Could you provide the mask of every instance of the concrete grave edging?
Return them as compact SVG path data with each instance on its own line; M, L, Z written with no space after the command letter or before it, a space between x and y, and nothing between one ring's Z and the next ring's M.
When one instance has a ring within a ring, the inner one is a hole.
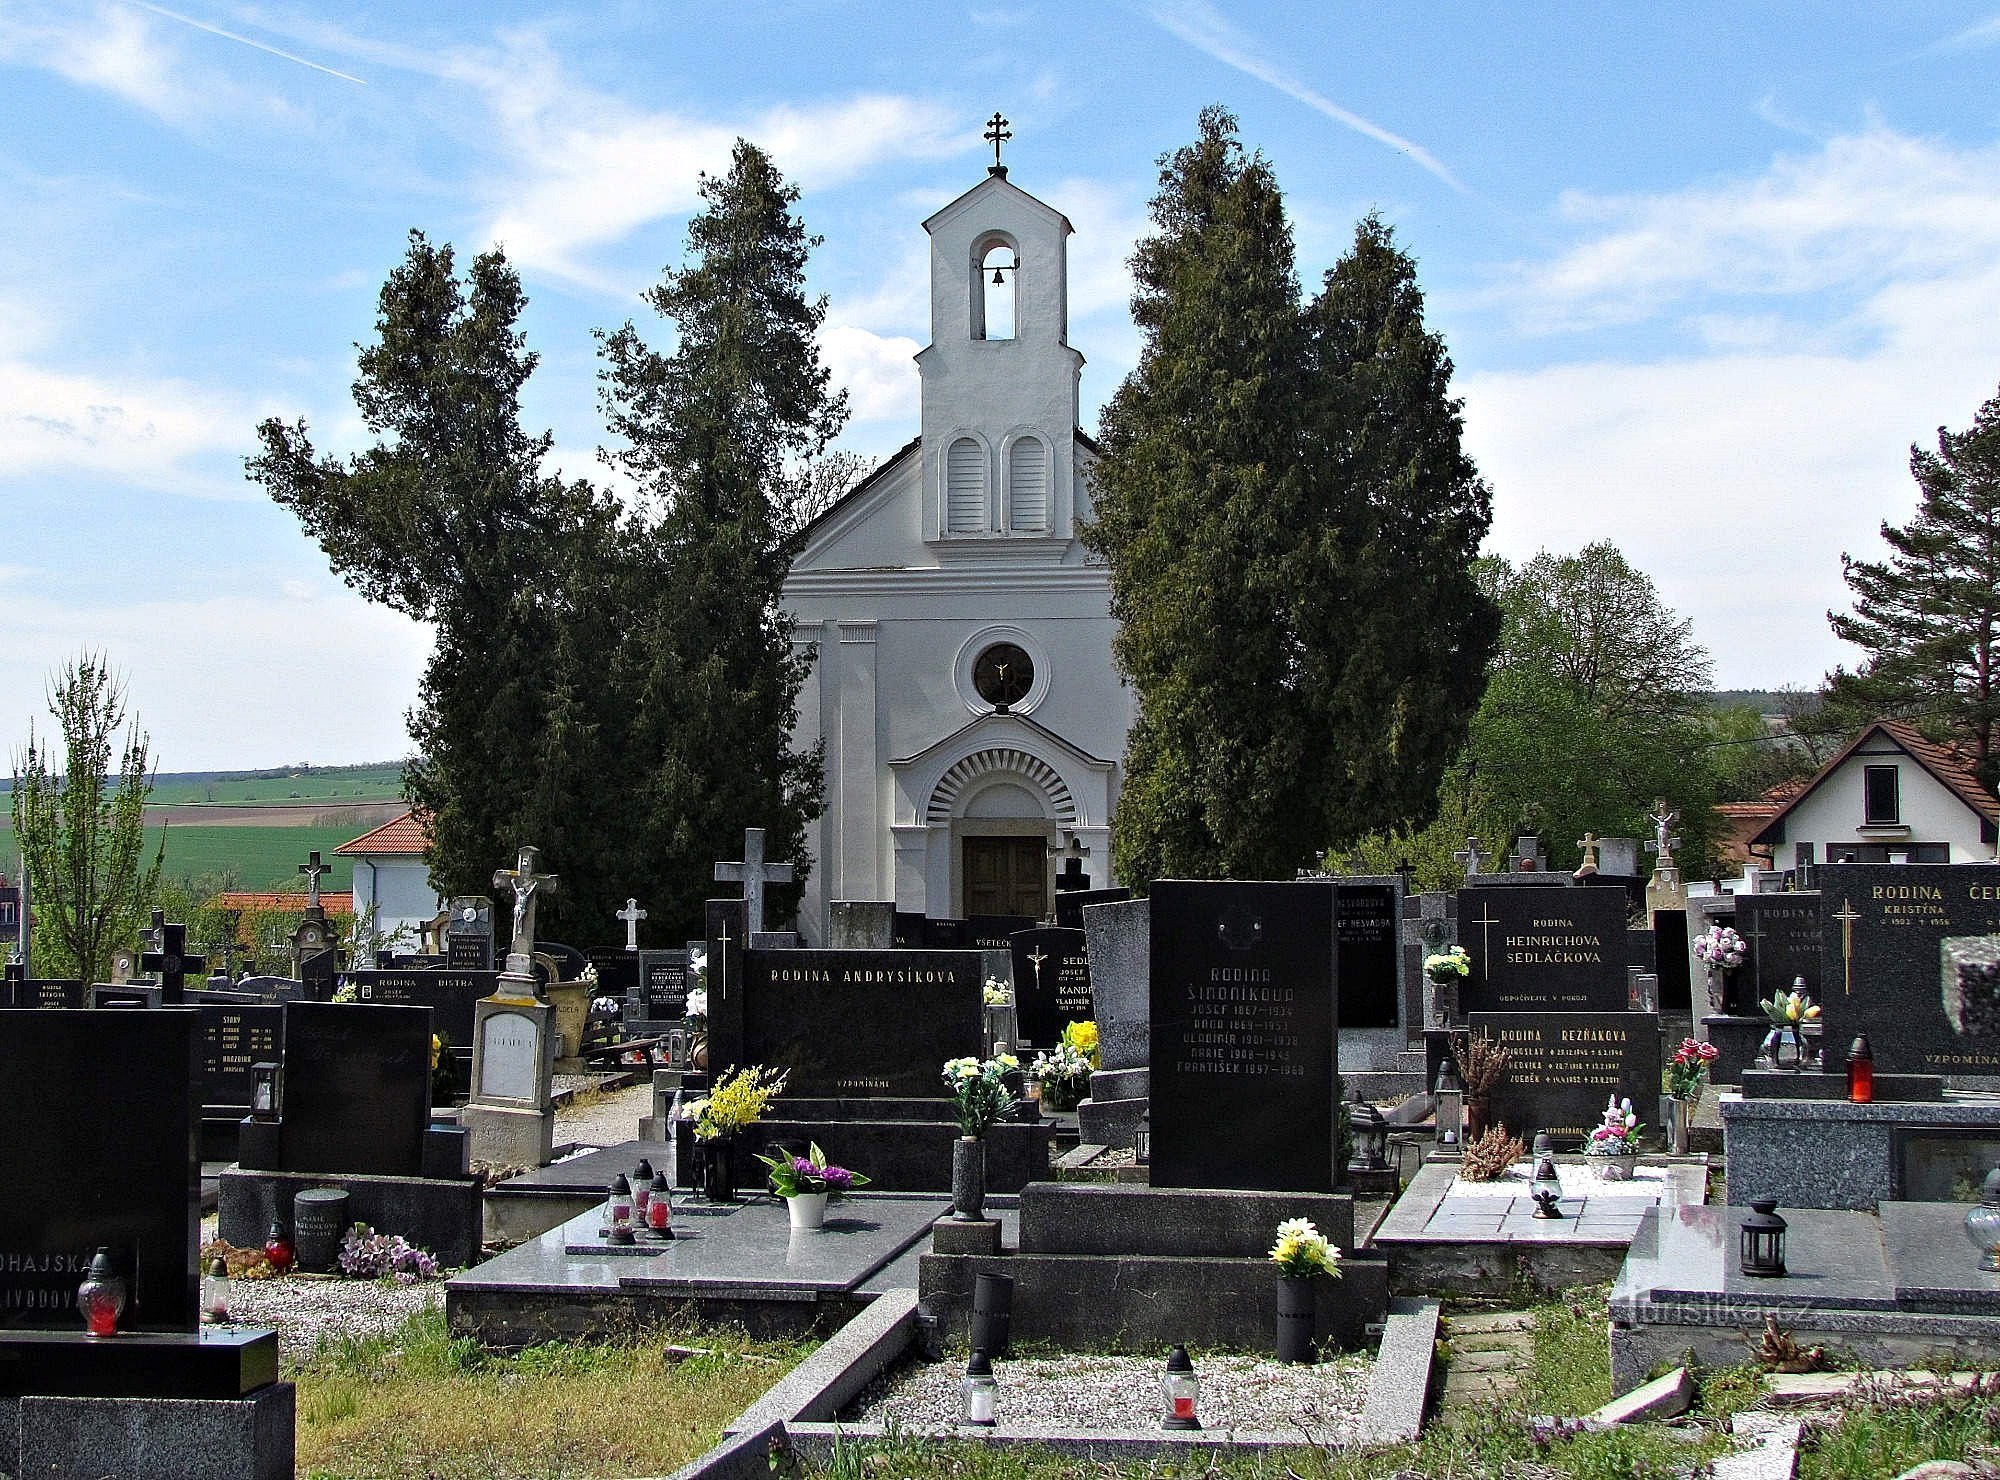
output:
M723 1430L726 1436L779 1424L830 1418L910 1348L918 1333L918 1294L914 1288L903 1287L886 1291L857 1314Z

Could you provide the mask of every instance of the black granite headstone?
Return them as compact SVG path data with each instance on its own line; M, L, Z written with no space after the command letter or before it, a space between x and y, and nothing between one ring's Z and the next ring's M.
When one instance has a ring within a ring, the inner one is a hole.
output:
M639 953L640 992L649 1018L674 1019L684 1016L690 983L687 950L647 950Z
M475 1003L495 992L499 975L493 972L407 971L363 971L350 972L348 979L363 1004L429 1007L434 1031L444 1035L454 1047L463 1048L472 1042Z
M0 1035L0 1171L0 1326L82 1330L75 1295L95 1248L109 1246L131 1288L125 1324L132 1328L191 1330L197 1318L199 1016L191 1009L140 1011L43 1010L12 1015Z
M970 916L965 922L968 934L967 948L983 950L1010 950L1012 935L1035 928L1038 922L1030 917L1008 915Z
M1621 892L1609 889L1548 887L1473 888L1461 890L1458 901L1458 939L1471 956L1472 971L1460 994L1463 1011L1619 1011L1628 1006L1625 960L1625 912Z
M920 912L896 911L892 915L892 946L899 949L918 949L925 947L925 918Z
M283 1062L285 1007L276 1005L232 1005L203 1002L197 1006L202 1026L201 1103L205 1106L247 1107L252 1103L253 1065L265 1062Z
M90 1007L102 1009L153 1009L163 1006L163 987L140 983L122 984L93 984L88 991Z
M1983 953L1971 938L2000 935L2000 869L1991 864L1928 865L1825 864L1813 870L1820 897L1823 1017L1830 1060L1858 1033L1868 1034L1879 1073L1909 1072L1963 1076L2000 1076L2000 980L1984 980L1977 971L1961 977L1959 957Z
M1748 946L1745 963L1735 974L1736 1005L1724 1005L1724 1012L1758 1013L1757 1003L1780 991L1789 991L1801 976L1815 1001L1822 999L1822 944L1821 896L1814 892L1737 895L1735 927Z
M1151 1181L1153 1186L1331 1192L1337 1176L1338 1110L1335 1099L1337 972L1335 885L1331 882L1159 882L1152 887L1150 911L1150 1003Z
M970 949L972 937L969 922L963 919L945 918L926 918L922 934L922 948L930 950L949 950Z
M603 948L586 951L588 962L597 971L597 984L594 996L624 998L637 990L641 982L640 952Z
M1401 892L1399 884L1339 883L1337 909L1341 1028L1393 1028L1400 1023L1400 968L1399 923Z
M489 971L495 969L493 941L491 935L451 933L447 935L444 959L447 970Z
M940 1070L948 1059L979 1054L982 1046L982 959L976 952L752 950L744 955L742 1062L788 1068L788 1095L820 1098L941 1097L945 1092Z
M1660 1093L1662 1065L1658 1014L1629 1012L1585 1013L1474 1013L1468 1015L1468 1033L1497 1039L1510 1052L1510 1061L1491 1097L1486 1123L1502 1125L1527 1142L1539 1131L1552 1135L1559 1150L1578 1150L1592 1128L1601 1122L1608 1099L1631 1099L1642 1122L1650 1123Z
M1079 929L1045 928L1020 931L1011 938L1017 1031L1020 1046L1043 1050L1055 1047L1068 1023L1092 1019L1093 1009L1084 933Z
M1060 892L1055 899L1055 922L1058 928L1083 929L1082 911L1088 906L1129 901L1133 892L1126 888L1101 888Z
M308 1000L325 1002L330 1001L337 989L339 954L330 949L313 953L299 962L300 978L300 995Z
M549 956L556 964L558 972L558 982L572 982L578 980L589 962L584 952L572 946L554 940L538 940L535 947L537 954Z
M26 978L9 984L8 993L0 997L0 1006L27 1008L51 1008L75 1010L85 1007L85 985L81 980Z
M283 1171L418 1177L422 1169L422 1143L430 1112L431 1011L425 1007L297 1002L285 1005L285 1043L280 1156Z
M1654 943L1654 970L1659 980L1660 1004L1663 1009L1691 1009L1691 983L1688 943L1688 912L1683 909L1655 911L1652 916ZM1706 1001L1704 984L1704 1010Z
M744 1016L744 958L747 948L747 904L742 899L705 901L707 1020L708 1062L711 1075L761 1062L746 1055Z

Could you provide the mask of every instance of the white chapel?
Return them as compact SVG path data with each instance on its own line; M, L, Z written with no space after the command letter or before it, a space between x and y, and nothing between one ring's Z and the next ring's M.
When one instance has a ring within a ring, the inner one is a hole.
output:
M813 523L781 596L814 666L798 698L798 743L826 742L826 809L807 839L815 862L798 919L809 944L824 941L830 901L894 899L897 908L938 918L1049 914L1058 853L1080 854L1093 888L1111 885L1109 829L1134 702L1112 666L1109 573L1075 539L1075 522L1090 519L1089 471L1097 450L1077 425L1082 357L1067 341L1067 218L1011 183L997 163L982 182L930 216L931 343L916 356L921 378L921 433Z

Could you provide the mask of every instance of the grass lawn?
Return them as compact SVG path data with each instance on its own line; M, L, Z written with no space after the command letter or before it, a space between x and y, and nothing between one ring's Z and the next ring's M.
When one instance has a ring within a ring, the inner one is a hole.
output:
M401 798L402 768L398 764L378 766L317 768L302 772L239 774L215 778L160 776L147 797L151 805L214 802L244 802L283 803L289 800L393 800Z
M176 824L166 828L166 854L162 878L197 878L234 869L244 889L267 889L298 882L297 867L316 848L330 868L320 881L324 891L345 891L352 887L352 860L332 857L332 850L366 830L358 827L252 826L184 826ZM15 873L17 855L11 826L0 825L0 872ZM148 853L158 843L159 828L147 829Z
M811 1343L755 1343L721 1330L648 1331L628 1344L550 1344L507 1356L483 1350L474 1340L450 1337L441 1305L382 1335L332 1342L288 1374L298 1385L296 1467L301 1480L595 1480L607 1477L668 1474L718 1442L723 1427L808 1353ZM663 1347L675 1340L708 1353L674 1364L663 1361Z

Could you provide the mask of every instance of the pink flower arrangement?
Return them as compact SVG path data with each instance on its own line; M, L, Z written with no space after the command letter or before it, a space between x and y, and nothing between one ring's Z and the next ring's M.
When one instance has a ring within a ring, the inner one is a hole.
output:
M1638 1154L1641 1128L1629 1098L1621 1104L1614 1098L1607 1106L1602 1123L1592 1131L1584 1152L1589 1156L1612 1157Z
M1711 1063L1718 1057L1718 1050L1711 1044L1687 1036L1675 1051L1666 1068L1668 1092L1674 1098L1685 1101L1697 1098Z

